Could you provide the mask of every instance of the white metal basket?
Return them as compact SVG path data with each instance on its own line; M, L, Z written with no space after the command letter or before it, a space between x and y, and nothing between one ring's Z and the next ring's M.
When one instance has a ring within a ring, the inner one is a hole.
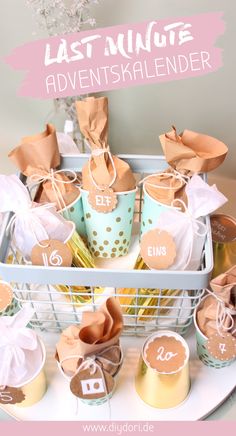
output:
M183 334L192 322L193 312L208 284L210 274L213 267L213 260L210 222L208 217L206 218L207 236L202 257L201 266L198 271L119 270L51 267L33 266L29 264L23 264L12 248L6 228L12 214L6 214L3 223L0 234L0 274L3 279L11 282L15 292L15 298L21 303L30 302L35 311L35 315L31 326L46 331L60 331L72 324L80 323L83 310L94 310L104 301L107 296L114 295L119 296L124 313L124 333L132 335L144 335L157 330L169 328ZM119 156L129 163L134 172L142 176L164 170L167 165L163 156L121 155ZM62 155L61 168L79 171L88 159L88 155ZM140 188L136 203L135 220L141 221L143 197L142 188ZM9 264L6 260L10 252L13 252L13 263ZM66 287L66 293L59 290L58 285ZM86 287L86 292L74 288L80 286ZM78 302L86 296L87 302L82 304ZM98 293L98 287L103 288L103 290ZM20 175L21 180L25 181L24 176ZM133 289L131 298L129 289ZM120 288L126 289L121 294Z

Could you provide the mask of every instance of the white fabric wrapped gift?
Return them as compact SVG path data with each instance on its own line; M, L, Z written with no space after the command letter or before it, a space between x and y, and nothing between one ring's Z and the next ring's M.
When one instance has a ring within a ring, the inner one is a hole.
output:
M34 311L28 305L21 310L13 316L8 316L0 317L0 386L12 386L12 387L23 384L29 380L37 371L41 366L43 357L42 348L36 333L31 329L26 327L33 315Z
M70 221L65 220L61 215L57 213L54 204L40 204L32 202L28 190L16 175L0 175L0 212L13 212L14 214L9 224L9 230L12 234L13 242L17 249L26 260L30 260L31 250L38 242L49 239L55 239L64 242L70 239L75 229L75 225Z
M181 212L175 208L170 208L164 211L158 219L157 228L169 232L174 239L176 246L176 257L173 264L168 268L172 270L197 270L200 266L203 249L207 233L207 227L202 218L213 212L227 202L227 198L221 193L220 193L215 185L209 186L199 175L193 175L186 187L186 192L188 203L188 207L180 200L174 200L172 206L177 206L181 204L185 207L185 212Z

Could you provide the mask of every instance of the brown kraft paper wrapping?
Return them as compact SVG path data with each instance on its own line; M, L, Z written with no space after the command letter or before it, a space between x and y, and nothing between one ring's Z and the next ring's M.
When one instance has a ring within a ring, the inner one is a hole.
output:
M233 311L236 310L236 265L233 268L213 279L210 283L211 288L218 298L219 297L225 304L225 306ZM209 338L212 335L217 332L216 322L218 301L212 296L210 296L204 300L197 313L197 319L198 325L203 334ZM236 338L236 315L234 315L234 326L231 330ZM225 327L229 327L230 319L226 319Z
M24 137L21 144L14 149L9 153L9 157L24 175L34 180L35 175L45 177L49 175L51 169L56 170L60 165L60 156L55 129L53 125L47 124L45 132L40 133L32 136ZM61 172L54 175L55 179L59 181L57 185L62 195L65 205L71 204L78 196L80 192L78 188L72 183L62 183L61 181L69 182L69 178L63 173ZM63 208L64 205L60 203L52 187L52 182L48 180L42 183L36 195L35 201L41 203L49 202L56 203L59 210Z
M144 182L145 188L149 195L154 199L159 202L170 206L174 199L180 199L187 204L187 198L185 194L185 188L186 184L184 179L177 179L174 175L174 171L172 168L168 168L166 171L160 174L155 174L151 176Z
M222 142L217 139L207 135L194 132L186 129L181 135L177 135L175 127L172 131L162 135L159 138L167 161L170 165L172 167L181 173L189 173L187 172L195 173L208 172L213 170L223 163L223 162L226 157L228 150L227 146Z
M102 364L103 369L107 371L113 376L118 372L119 367L112 365L107 362L103 361L103 357L115 363L120 361L121 353L119 347L105 351L105 350L114 345L119 346L119 338L121 334L123 326L123 321L121 309L118 300L110 296L97 312L84 312L82 318L82 322L80 326L73 325L64 330L57 345L56 359L60 362L64 359L71 356L79 355L82 358L73 358L66 360L62 363L62 368L67 375L73 376L84 358L88 356L95 355L98 362ZM103 352L101 356L98 355Z
M81 132L89 143L91 147L91 151L98 149L109 149L108 142L108 99L105 97L95 98L90 96L89 98L76 102L77 114ZM116 170L116 178L112 186L113 191L118 192L128 191L134 189L136 185L134 176L128 164L116 156L112 155L112 156ZM97 156L93 156L93 160L91 169L94 180L100 186L109 186L113 176L113 171L112 164L107 153ZM89 173L89 164L87 163L83 168L82 174L83 188L89 191L95 187Z

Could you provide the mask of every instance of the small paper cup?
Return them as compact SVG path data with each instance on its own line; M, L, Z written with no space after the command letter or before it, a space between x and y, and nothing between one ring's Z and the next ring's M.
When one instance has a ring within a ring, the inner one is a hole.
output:
M33 376L25 383L22 385L13 386L16 388L20 388L25 396L25 400L20 403L15 404L18 407L28 407L32 406L38 402L42 399L46 391L47 387L46 377L45 375L44 368L46 357L46 351L45 346L41 339L38 340L41 346L43 356L42 357L42 361L40 366Z
M82 196L81 191L80 193L76 200L62 209L60 211L65 219L69 220L74 222L76 226L76 229L80 236L85 237L86 237L86 231L84 215L82 200Z
M162 330L149 337L144 343L138 366L135 382L136 391L142 400L153 407L163 409L173 408L181 404L188 396L190 389L189 362L189 349L185 340L175 332ZM149 342L158 337L162 337L164 336L173 337L182 343L184 347L186 356L184 363L177 371L166 373L160 372L152 368L145 358L145 348Z
M197 320L197 313L199 309L202 305L204 301L205 300L211 296L207 295L200 302L196 307L194 311L194 323L196 330L197 352L197 354L200 360L207 366L218 369L223 368L230 365L235 359L230 360L226 361L222 361L215 358L210 354L206 346L208 339L201 331L198 325Z
M105 403L112 397L115 390L116 384L115 382L114 384L114 388L110 394L102 398L98 399L94 399L90 400L79 398L78 399L85 404L93 406L96 406L101 405ZM57 359L57 362L58 368L61 374L68 382L69 385L72 377L68 376L64 371L59 361ZM71 393L73 396L72 392Z
M158 219L163 212L168 209L180 209L175 207L164 204L158 201L151 197L149 193L147 191L144 182L143 188L144 196L144 200L142 210L142 216L141 227L140 232L141 236L145 233L157 227L158 223Z
M135 200L137 189L130 191L116 193L118 200L117 206L111 213L100 213L92 208L88 200L89 191L81 189L87 237L89 248L94 257L111 258L121 257L128 254L131 238L134 210Z

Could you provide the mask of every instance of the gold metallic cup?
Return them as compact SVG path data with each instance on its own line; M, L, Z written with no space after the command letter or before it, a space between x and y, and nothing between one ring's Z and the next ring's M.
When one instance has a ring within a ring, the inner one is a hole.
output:
M41 400L45 393L47 388L46 378L44 368L46 357L46 350L43 342L39 339L42 350L43 355L41 364L34 376L23 385L18 385L14 387L21 389L24 395L25 395L25 399L20 403L15 404L18 407L29 407L35 404Z
M137 393L144 402L156 408L165 409L176 407L184 401L188 395L190 388L189 363L189 349L187 343L181 336L174 332L168 331L159 331L147 339L144 343L138 366L138 370L135 379L135 385ZM172 336L181 342L185 348L186 356L183 366L176 371L177 372L167 373L159 372L151 367L145 358L145 348L150 340L152 340L157 337L161 337L164 336Z
M222 214L216 214L211 216L211 224L212 232L213 246L214 266L212 274L212 278L214 278L228 270L236 264L236 219L230 216Z

